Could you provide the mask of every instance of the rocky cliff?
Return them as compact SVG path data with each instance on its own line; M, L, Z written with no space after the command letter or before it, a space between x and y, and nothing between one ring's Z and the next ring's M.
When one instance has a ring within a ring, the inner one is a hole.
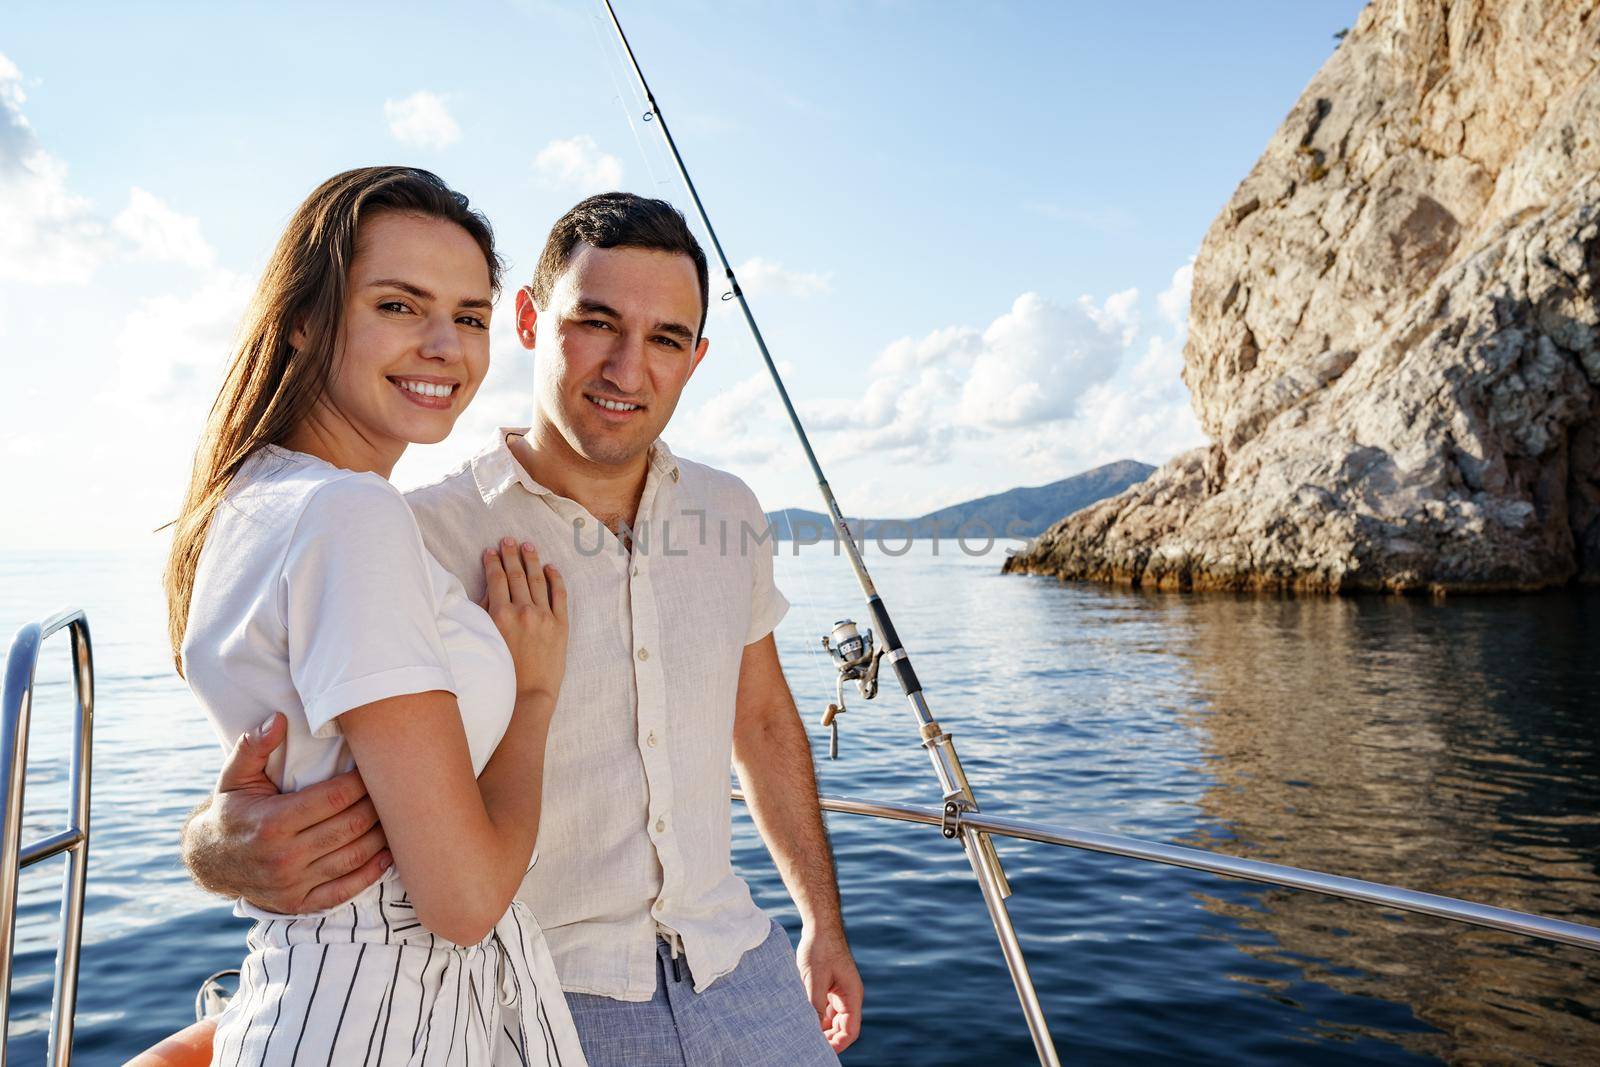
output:
M1173 459L1145 482L1061 520L1006 564L1007 570L1171 588L1445 591L1524 589L1600 579L1600 4L1595 0L1374 0L1309 86L1206 235L1196 261L1184 377L1211 445Z

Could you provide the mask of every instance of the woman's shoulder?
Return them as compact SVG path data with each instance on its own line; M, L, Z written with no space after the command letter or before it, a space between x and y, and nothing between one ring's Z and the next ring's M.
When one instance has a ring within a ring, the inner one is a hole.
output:
M248 460L228 493L224 510L249 520L281 526L292 532L303 526L345 525L350 531L374 522L405 527L415 525L402 494L380 474L342 469L309 455L274 446L265 446Z

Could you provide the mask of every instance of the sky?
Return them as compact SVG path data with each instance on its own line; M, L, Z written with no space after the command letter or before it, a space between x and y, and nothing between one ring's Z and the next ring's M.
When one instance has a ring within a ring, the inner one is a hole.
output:
M1349 0L1097 3L1040 2L616 0L621 17L846 514L908 515L1018 485L1042 484L1119 457L1156 463L1204 442L1180 377L1191 263L1207 228L1362 4ZM351 166L401 162L435 170L490 215L508 262L508 292L527 280L550 224L582 195L617 187L689 204L597 5L584 0L427 4L268 4L60 5L18 0L0 18L0 433L0 550L106 548L150 542L177 510L196 440L260 269L292 209L320 180ZM816 490L742 320L713 275L709 355L687 388L664 438L676 453L729 469L750 483L768 508L817 505ZM410 450L393 475L402 488L435 479L484 446L496 425L526 424L533 357L516 345L508 307L494 317L491 375L448 442Z

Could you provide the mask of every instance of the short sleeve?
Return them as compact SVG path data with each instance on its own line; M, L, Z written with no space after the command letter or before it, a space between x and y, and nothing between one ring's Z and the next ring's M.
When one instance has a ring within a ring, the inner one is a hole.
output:
M347 711L388 697L439 690L456 692L441 634L429 559L414 518L399 492L377 476L356 475L318 487L301 514L285 558L281 580L290 672L312 735L325 738L338 734L337 717Z
M752 539L750 545L752 578L750 624L744 644L753 644L774 631L789 609L789 602L777 587L774 578L774 559L778 543L775 537ZM753 530L766 531L767 519L753 493L743 486L749 514L745 518Z

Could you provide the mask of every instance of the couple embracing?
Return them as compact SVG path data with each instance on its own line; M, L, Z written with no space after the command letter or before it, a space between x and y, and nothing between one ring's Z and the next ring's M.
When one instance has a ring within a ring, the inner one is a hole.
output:
M322 184L296 211L268 263L199 448L166 575L172 641L182 672L231 751L215 792L184 827L184 858L200 885L235 898L252 925L238 992L215 1027L214 1064L808 1065L833 1063L859 1032L862 987L846 942L805 732L782 674L772 632L788 605L776 586L760 505L737 477L674 456L658 438L706 349L707 267L703 251L671 205L616 192L586 199L554 224L531 283L515 292L516 335L535 355L531 425L500 430L472 460L441 480L402 496L387 479L407 445L442 441L484 380L500 265L489 223L432 173L384 166L345 172ZM798 955L731 869L729 767L737 769L757 824L805 924Z

